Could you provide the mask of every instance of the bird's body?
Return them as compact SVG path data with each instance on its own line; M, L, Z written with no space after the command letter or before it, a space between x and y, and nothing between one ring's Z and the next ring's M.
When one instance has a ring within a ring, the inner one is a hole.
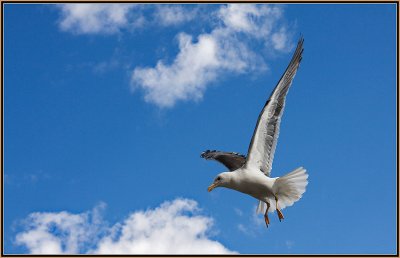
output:
M225 172L230 174L231 180L230 188L243 193L250 195L255 198L259 200L264 202L268 200L268 198L273 198L273 194L272 189L275 182L276 178L267 177L260 171L253 171L249 169L245 168L240 168L232 172Z
M259 204L257 210L259 212L264 210L264 203L267 207L264 216L267 227L269 223L268 213L276 210L280 221L284 218L281 209L292 205L301 198L306 189L308 176L305 169L300 167L289 173L281 177L270 177L275 150L279 134L279 128L285 104L285 100L287 93L301 61L303 49L303 39L301 38L298 43L296 50L289 65L260 113L250 144L247 157L243 155L233 152L212 151L208 150L202 153L201 157L210 160L215 160L220 162L226 166L230 171L221 173L216 177L213 183L209 186L208 191L212 191L215 187L226 187L249 195L259 200Z

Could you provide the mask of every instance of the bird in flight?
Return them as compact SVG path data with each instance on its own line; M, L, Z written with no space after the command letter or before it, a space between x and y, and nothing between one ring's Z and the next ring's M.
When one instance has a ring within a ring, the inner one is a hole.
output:
M304 38L300 38L298 42L297 47L289 64L262 110L259 116L249 147L247 157L238 153L209 150L203 152L200 157L210 160L215 160L221 163L227 167L230 171L218 174L214 181L208 188L209 192L218 187L226 187L249 195L259 200L257 212L263 212L265 209L264 217L267 228L270 223L268 212L273 212L276 210L280 221L285 219L281 210L292 205L301 198L306 189L308 175L302 166L289 173L281 177L271 177L271 169L278 138L281 119L285 104L285 99L302 58Z

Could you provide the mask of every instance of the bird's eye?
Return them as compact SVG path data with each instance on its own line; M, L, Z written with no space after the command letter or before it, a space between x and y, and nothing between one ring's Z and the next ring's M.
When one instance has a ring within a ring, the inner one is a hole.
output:
M217 181L221 180L221 177L217 177Z

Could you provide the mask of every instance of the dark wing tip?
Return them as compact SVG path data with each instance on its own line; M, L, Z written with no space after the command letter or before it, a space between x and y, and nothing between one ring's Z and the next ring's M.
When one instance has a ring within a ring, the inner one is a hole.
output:
M200 156L202 158L208 159L210 156L209 154L213 151L207 150L205 151L203 151Z
M206 150L201 153L200 157L206 159L215 159L217 154L215 155L216 152L220 152L221 151L213 150ZM230 154L239 156L243 158L246 158L246 156L242 154L235 152L225 152L221 154Z
M235 152L231 152L231 154L232 154L243 157L244 158L246 158L246 156L242 154Z
M300 35L299 42L303 43L304 41L304 37L303 33L300 33Z

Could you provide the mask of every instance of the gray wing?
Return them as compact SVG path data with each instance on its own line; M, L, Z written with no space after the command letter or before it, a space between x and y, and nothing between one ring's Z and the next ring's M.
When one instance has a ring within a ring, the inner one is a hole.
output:
M256 168L262 171L265 175L270 176L275 150L279 134L279 128L285 104L285 98L288 92L290 86L298 68L302 57L304 39L300 38L296 49L288 66L261 112L258 119L249 148L246 163L246 167Z
M243 166L246 160L245 156L238 153L232 152L225 152L213 150L212 151L208 150L205 150L201 155L201 157L207 160L215 160L221 163L227 167L230 171L233 171Z

